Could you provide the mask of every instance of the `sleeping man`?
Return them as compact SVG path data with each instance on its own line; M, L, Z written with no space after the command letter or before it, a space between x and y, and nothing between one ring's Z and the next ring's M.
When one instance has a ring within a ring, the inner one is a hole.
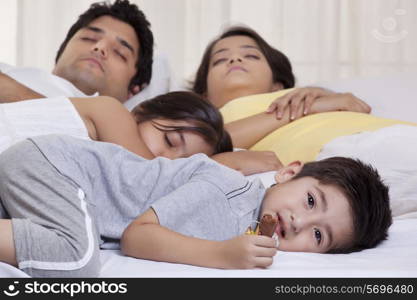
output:
M0 65L0 102L9 102L30 99L59 96L76 97L84 97L91 95L111 96L123 103L130 97L142 90L151 80L153 56L153 35L150 29L150 24L141 10L134 4L130 4L128 0L118 0L111 4L103 2L93 3L87 11L82 14L69 30L57 53L53 75L36 69L15 69Z
M16 144L0 155L0 260L16 266L31 276L42 277L98 276L100 271L99 248L117 248L120 241L122 253L138 258L226 269L267 267L271 265L277 250L328 253L347 253L373 247L385 239L392 220L389 206L388 189L381 181L377 172L359 161L338 157L305 164L294 162L279 171L275 176L277 184L267 189L257 180L251 182L239 172L220 165L201 154L184 159L170 160L163 158L146 160L114 144L84 140L63 136L52 135L35 137ZM272 237L244 234L263 214L270 214L279 221L275 231L280 245Z

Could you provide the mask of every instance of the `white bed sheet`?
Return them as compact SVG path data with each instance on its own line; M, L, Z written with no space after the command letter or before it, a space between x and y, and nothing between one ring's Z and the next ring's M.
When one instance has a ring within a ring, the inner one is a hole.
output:
M326 254L285 252L279 251L275 257L273 265L266 269L240 270L228 270L212 269L179 264L165 263L125 257L118 251L109 250L101 251L103 265L101 277L210 277L343 277L417 277L417 219L410 219L396 220L389 230L389 239L376 248L349 254Z

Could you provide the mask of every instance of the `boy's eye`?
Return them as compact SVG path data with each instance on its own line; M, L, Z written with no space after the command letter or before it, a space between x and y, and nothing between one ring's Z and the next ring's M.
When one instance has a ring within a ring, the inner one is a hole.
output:
M318 244L320 244L322 239L322 237L321 233L318 229L314 229L314 236L317 241Z
M308 193L307 200L307 201L309 208L313 208L315 205L315 201L312 195Z

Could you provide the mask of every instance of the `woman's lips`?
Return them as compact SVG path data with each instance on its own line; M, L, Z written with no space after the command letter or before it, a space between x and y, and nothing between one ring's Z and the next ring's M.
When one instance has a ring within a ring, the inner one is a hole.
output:
M232 72L233 71L240 71L247 72L247 70L242 67L238 66L234 66L232 67L228 70L228 74Z

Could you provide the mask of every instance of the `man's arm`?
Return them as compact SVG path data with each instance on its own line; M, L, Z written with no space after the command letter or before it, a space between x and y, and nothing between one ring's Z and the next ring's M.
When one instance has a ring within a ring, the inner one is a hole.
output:
M158 219L153 209L149 209L130 224L124 232L121 241L121 248L123 253L133 257L159 261L188 264L205 267L230 269L245 268L266 267L272 264L273 257L276 253L275 242L273 239L265 236L247 235L241 235L230 240L222 241L212 241L190 237L177 233L159 225Z
M0 103L15 102L24 100L33 99L44 98L44 95L39 94L18 82L4 73L0 72Z

